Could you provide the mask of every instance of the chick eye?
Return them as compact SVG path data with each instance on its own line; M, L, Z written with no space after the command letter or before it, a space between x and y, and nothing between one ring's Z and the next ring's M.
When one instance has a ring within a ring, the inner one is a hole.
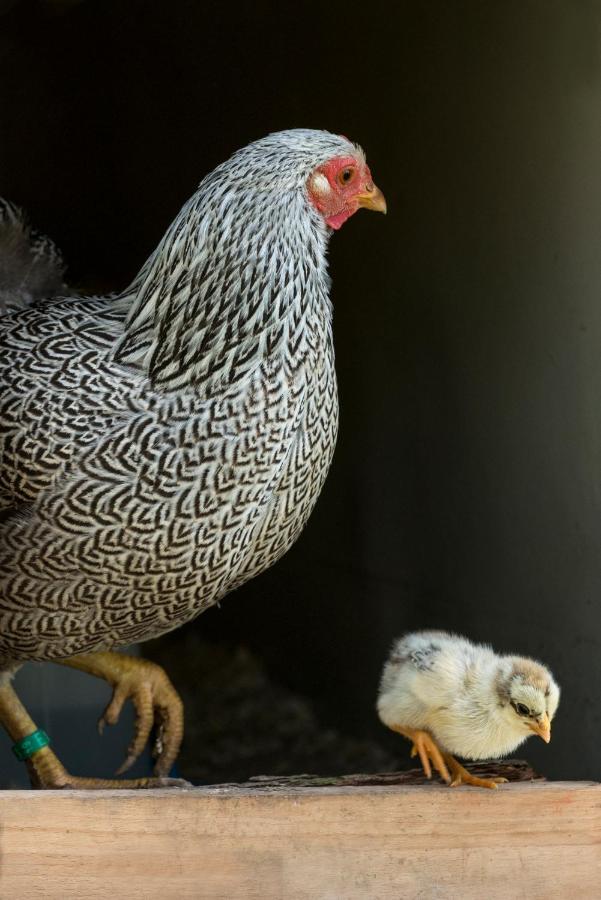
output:
M514 703L514 708L517 714L521 716L529 716L530 712L529 708L523 703Z
M338 178L339 182L344 185L348 183L352 178L355 171L351 168L345 168L339 173Z

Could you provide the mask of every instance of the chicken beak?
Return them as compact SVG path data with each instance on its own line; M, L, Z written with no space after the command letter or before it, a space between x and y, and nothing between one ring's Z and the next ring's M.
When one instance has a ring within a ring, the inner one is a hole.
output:
M549 743L551 738L551 726L547 712L541 718L530 726L534 733L538 735L547 743Z
M356 198L359 206L368 209L386 214L387 210L387 205L383 194L377 186L372 184L367 186L365 191L358 194Z

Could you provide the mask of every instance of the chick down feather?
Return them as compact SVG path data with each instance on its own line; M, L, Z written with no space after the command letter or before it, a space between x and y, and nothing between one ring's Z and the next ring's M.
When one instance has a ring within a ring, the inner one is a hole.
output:
M465 638L442 631L425 631L406 635L395 641L383 670L377 703L379 718L389 727L399 726L428 731L446 752L473 760L501 757L513 751L539 728L539 723L553 720L559 701L559 688L548 669L532 659L495 653L490 646L472 643Z

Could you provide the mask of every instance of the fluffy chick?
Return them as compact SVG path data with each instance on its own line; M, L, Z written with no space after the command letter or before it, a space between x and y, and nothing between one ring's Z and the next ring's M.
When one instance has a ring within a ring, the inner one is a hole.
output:
M560 691L550 672L541 664L529 658L497 655L489 646L474 644L462 637L441 631L423 631L406 635L395 641L383 670L377 703L378 714L383 723L413 742L412 756L419 755L425 774L431 778L431 762L444 780L453 786L464 783L493 789L506 778L483 779L473 776L455 760L453 754L472 760L497 758L512 752L534 733L549 743L552 721L558 706Z

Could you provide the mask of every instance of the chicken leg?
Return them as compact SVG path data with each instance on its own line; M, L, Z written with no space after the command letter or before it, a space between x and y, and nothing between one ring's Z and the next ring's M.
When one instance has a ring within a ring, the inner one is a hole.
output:
M392 729L412 741L413 745L411 752L411 757L419 756L425 775L429 780L432 776L431 762L445 782L450 783L451 778L444 760L444 755L432 737L427 731L423 730L408 728L403 726L395 725Z
M450 754L443 752L444 759L451 773L452 779L450 786L455 787L463 784L492 789L497 789L498 784L505 783L509 780L505 777L483 778L473 775L464 767Z
M155 777L117 780L81 777L70 775L48 745L36 750L26 761L32 786L38 788L78 788L93 789L116 788L122 789L185 786L186 781L166 777L177 754L183 734L183 704L163 670L158 666L145 660L111 652L102 652L73 657L59 662L106 679L113 687L113 696L98 723L100 733L105 724L116 724L126 699L131 698L136 710L136 726L134 738L128 750L128 755L118 774L127 770L140 755L155 721L159 728L155 749ZM10 675L0 675L0 722L14 741L18 742L36 731L36 726L19 699L10 682Z
M506 778L502 777L490 778L483 778L473 775L450 754L440 748L430 734L426 730L413 729L402 726L394 726L393 730L406 737L413 742L411 757L419 756L426 777L430 779L432 775L431 762L441 776L452 788L463 784L493 789L497 788L498 784L507 782Z

